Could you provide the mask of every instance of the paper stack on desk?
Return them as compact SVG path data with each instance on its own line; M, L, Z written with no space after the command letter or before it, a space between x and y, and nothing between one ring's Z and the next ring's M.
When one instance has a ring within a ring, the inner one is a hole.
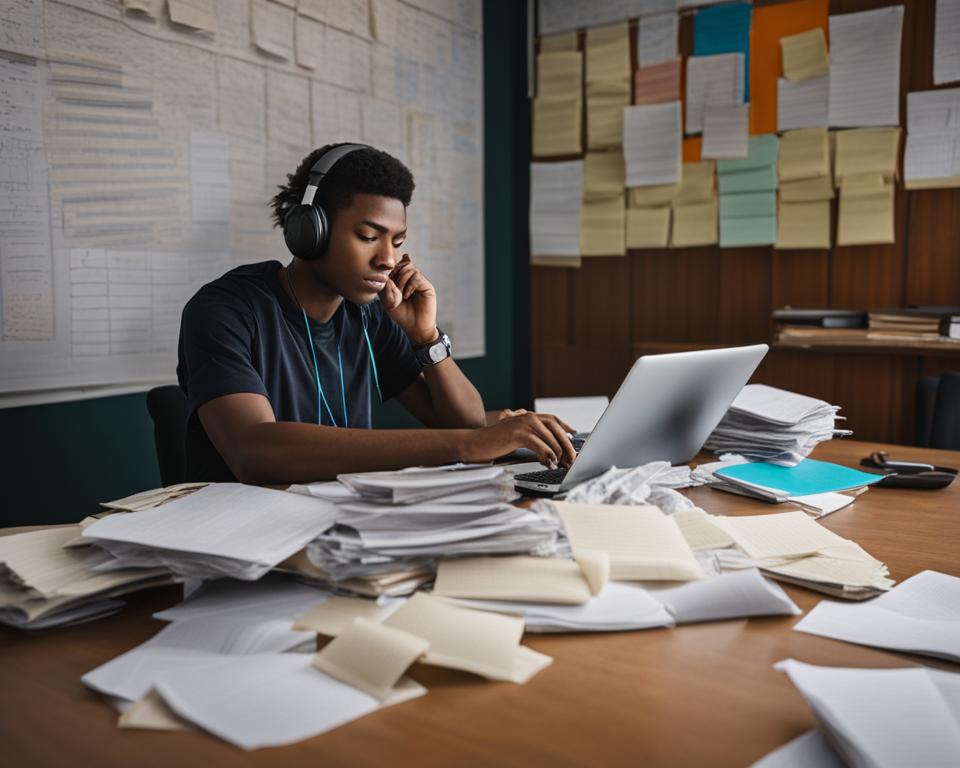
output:
M854 542L840 537L800 511L776 514L744 516L712 517L709 522L729 536L737 544L735 549L717 550L723 568L759 567L772 578L847 599L863 599L875 596L889 589L895 583L888 578L888 568Z
M553 516L507 503L517 497L509 469L496 466L457 466L442 468L419 468L397 472L375 472L340 476L340 485L348 488L353 497L336 501L337 524L307 546L309 561L338 586L365 594L408 594L431 577L437 557L488 554L551 554L555 547L559 525ZM343 492L326 484L304 487L305 491L332 497ZM381 589L354 586L385 579L392 581Z
M851 434L835 429L836 414L841 408L818 399L760 384L745 385L719 424L705 442L704 448L718 454L734 453L752 459L790 466L796 465L820 443L831 439L837 434Z
M326 501L291 493L232 483L211 485L157 507L128 515L115 513L83 529L83 536L112 554L120 566L165 567L179 576L204 578L226 576L254 581L298 551L334 523L334 506Z
M825 739L807 733L754 764L755 768L784 768L803 765L829 766L842 764L875 768L907 766L954 766L960 753L960 674L920 668L886 669L857 669L815 666L788 659L774 666L788 674L819 722Z
M24 629L40 629L94 619L115 612L125 604L117 596L137 590L173 582L173 576L164 568L112 568L115 564L114 558L108 553L95 548L64 548L82 533L79 524L36 530L0 537L0 623ZM105 566L111 566L111 570L97 570Z
M794 630L864 645L934 656L960 662L960 578L933 571L923 571L900 584L888 593L862 605L847 605L826 601L821 602L802 620L794 626Z

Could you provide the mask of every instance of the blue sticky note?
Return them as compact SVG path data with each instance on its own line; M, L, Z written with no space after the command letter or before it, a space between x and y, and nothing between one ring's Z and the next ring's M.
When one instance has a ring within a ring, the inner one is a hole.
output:
M693 55L708 55L728 53L743 53L745 60L744 101L749 101L749 56L752 7L750 3L739 2L699 9L694 18Z
M764 191L736 194L722 194L719 198L719 210L721 219L738 218L765 217L776 216L776 193L772 191Z
M799 496L820 493L844 491L879 482L884 476L864 472L837 464L806 459L793 467L785 467L765 462L753 462L720 469L715 472L717 476L736 480L770 489L781 491L788 496Z
M718 174L718 186L720 194L733 193L768 191L777 190L778 183L776 166L772 165L752 170Z
M733 218L720 218L720 224L719 243L721 247L743 247L748 246L771 245L776 241L777 222L776 215L770 216L757 216ZM721 194L721 205L723 199Z
M748 154L746 158L730 159L717 159L717 173L721 174L758 169L764 167L776 165L778 157L778 137L774 134L750 136L748 146Z

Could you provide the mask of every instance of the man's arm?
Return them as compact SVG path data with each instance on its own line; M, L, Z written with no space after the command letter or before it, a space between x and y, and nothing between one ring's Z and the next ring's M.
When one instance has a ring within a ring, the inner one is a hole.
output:
M411 414L427 427L440 428L473 428L485 426L487 421L481 396L453 359L449 357L438 364L425 367L423 371L407 388L397 395L397 399Z
M489 461L520 448L530 449L546 466L572 462L574 455L572 445L560 425L532 414L524 414L481 429L366 430L289 422L277 422L268 398L258 394L242 393L219 397L199 406L198 415L206 433L233 473L241 482L255 484L286 484L332 479L339 473L398 469L416 465L436 465L461 460L473 462Z

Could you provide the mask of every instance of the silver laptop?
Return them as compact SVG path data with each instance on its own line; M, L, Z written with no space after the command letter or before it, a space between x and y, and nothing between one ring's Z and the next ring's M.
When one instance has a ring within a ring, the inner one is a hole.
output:
M583 444L571 467L517 474L514 479L516 488L543 495L560 493L613 467L633 467L657 460L666 460L674 464L686 463L695 456L750 377L768 350L766 343L750 346L645 356L636 361L593 430Z

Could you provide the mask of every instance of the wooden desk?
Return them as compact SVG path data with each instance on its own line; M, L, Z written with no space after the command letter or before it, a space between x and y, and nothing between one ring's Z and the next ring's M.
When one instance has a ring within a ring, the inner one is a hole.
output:
M518 765L651 765L744 766L815 725L814 719L786 676L772 669L773 662L790 657L816 664L885 668L920 663L957 670L957 665L866 648L790 631L795 617L773 617L612 634L527 635L525 643L554 657L555 663L524 686L483 681L462 673L426 667L415 668L412 675L430 689L426 697L370 716L313 739L289 747L246 753L203 733L158 733L117 729L115 710L79 682L82 674L152 636L162 625L149 614L179 601L179 589L169 588L133 597L133 605L116 616L89 624L27 636L8 629L0 632L0 748L5 766L209 766ZM960 482L941 492L872 489L847 508L823 520L825 526L858 542L887 565L897 581L928 567L960 576ZM692 489L689 495L708 511L738 514L773 512L775 507L708 489ZM881 445L835 440L817 450L815 457L852 464ZM891 447L895 458L930 458L941 464L960 467L960 453ZM804 610L812 608L821 596L789 586L787 590Z

